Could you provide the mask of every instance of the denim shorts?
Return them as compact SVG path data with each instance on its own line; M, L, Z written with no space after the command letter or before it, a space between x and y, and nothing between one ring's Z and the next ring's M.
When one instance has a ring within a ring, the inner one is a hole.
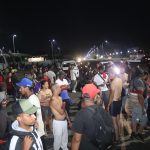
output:
M50 107L45 106L41 106L42 117L43 121L46 121L46 118L52 115L52 113Z
M146 115L142 113L142 109L141 106L135 106L134 108L133 106L132 113L132 123L135 124L139 123L140 125L144 127L145 126L146 126L148 119Z

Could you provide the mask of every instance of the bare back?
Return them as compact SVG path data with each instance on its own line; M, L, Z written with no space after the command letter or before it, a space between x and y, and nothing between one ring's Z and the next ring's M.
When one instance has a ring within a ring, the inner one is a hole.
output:
M120 78L116 78L112 81L111 86L111 90L113 93L113 98L112 96L113 101L117 101L120 100L121 96L122 88L122 80Z

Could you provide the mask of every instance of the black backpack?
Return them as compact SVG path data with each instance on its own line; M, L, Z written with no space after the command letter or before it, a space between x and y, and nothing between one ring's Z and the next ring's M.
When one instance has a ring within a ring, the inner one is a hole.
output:
M93 108L95 107L89 107L89 108L93 113L92 118L93 116L93 121L95 128L95 130L94 135L92 140L91 138L91 142L97 147L99 148L97 149L103 150L107 149L113 145L114 137L115 134L113 125L112 119L108 112L106 112L102 107L97 106L97 107Z

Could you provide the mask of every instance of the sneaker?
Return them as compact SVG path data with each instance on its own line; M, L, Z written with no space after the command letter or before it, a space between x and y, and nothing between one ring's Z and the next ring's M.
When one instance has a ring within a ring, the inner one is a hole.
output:
M74 91L73 89L72 93L76 93L75 89Z

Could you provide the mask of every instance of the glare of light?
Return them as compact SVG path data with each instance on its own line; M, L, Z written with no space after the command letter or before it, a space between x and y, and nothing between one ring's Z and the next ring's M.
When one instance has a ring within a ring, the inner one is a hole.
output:
M16 37L16 34L14 34L13 37Z
M101 54L100 58L104 58L103 54L102 56Z
M105 43L108 43L107 39L106 41L105 39Z
M84 57L83 60L86 60L86 57Z
M129 53L130 53L129 49L128 52Z
M124 53L122 52L121 50L120 54Z
M113 68L115 73L118 74L120 74L120 69L119 68L115 66L114 68Z
M116 52L116 55L118 55L118 52Z
M96 57L98 57L98 54L96 54Z
M77 58L77 62L81 62L82 59L81 58Z
M109 55L111 56L113 54L110 53Z
M136 52L136 50L133 51Z

